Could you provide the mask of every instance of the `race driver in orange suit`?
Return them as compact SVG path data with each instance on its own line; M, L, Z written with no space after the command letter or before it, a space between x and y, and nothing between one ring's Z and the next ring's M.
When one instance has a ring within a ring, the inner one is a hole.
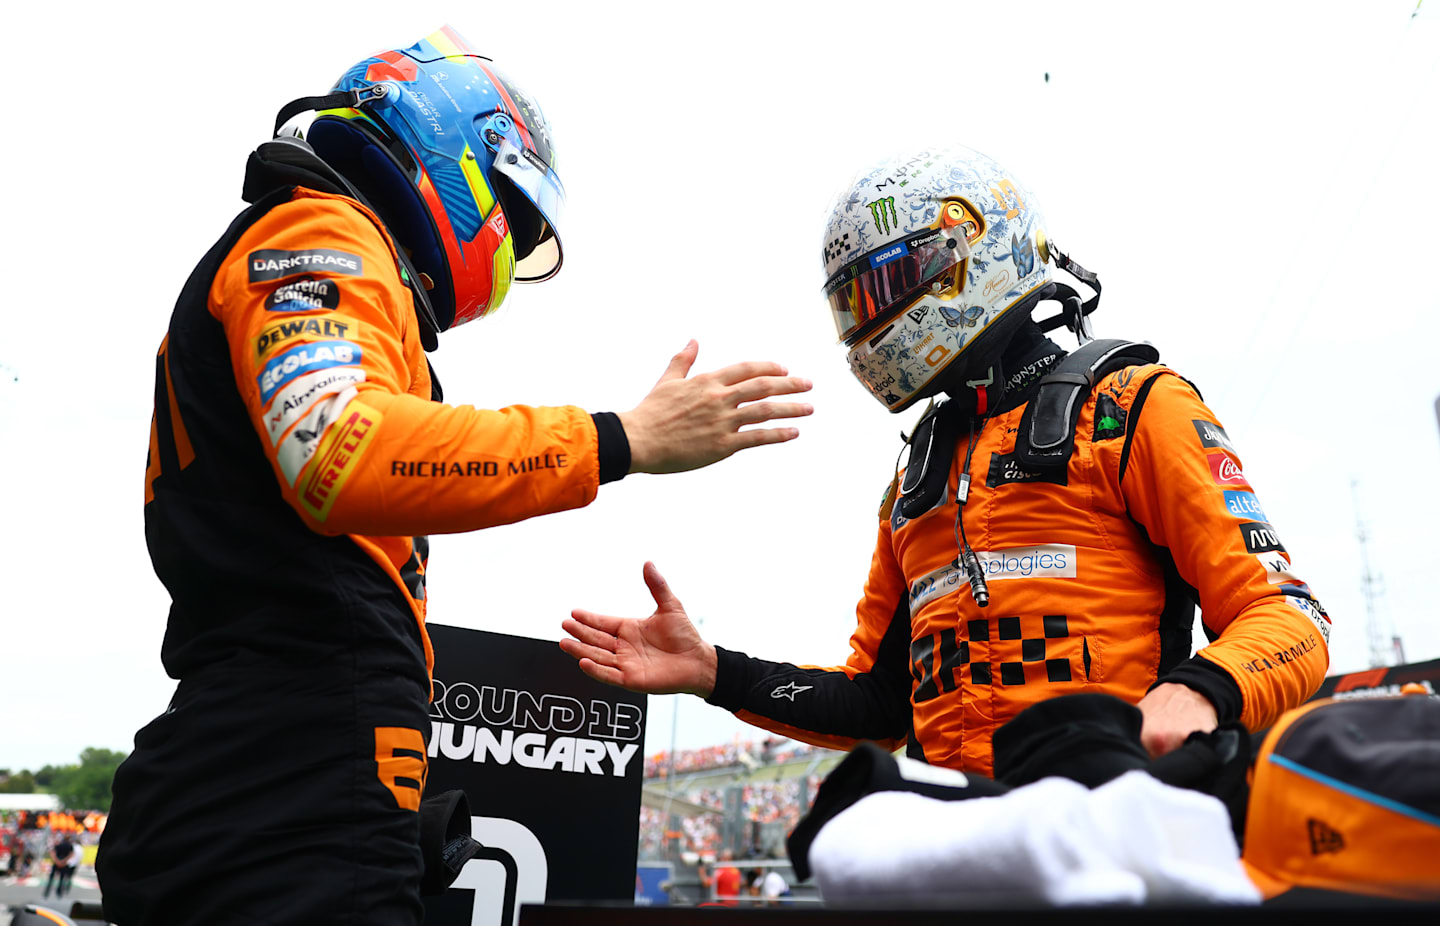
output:
M764 729L841 750L868 739L931 763L992 776L994 731L1031 704L1070 693L1105 692L1139 705L1143 745L1153 756L1172 751L1191 733L1236 720L1255 731L1314 693L1327 670L1330 619L1295 572L1224 430L1195 387L1161 363L1151 345L1089 340L1086 317L1099 301L1099 281L1053 245L1033 197L1013 175L979 152L954 147L891 159L859 172L835 203L824 236L825 290L854 374L892 412L943 391L946 397L911 432L909 460L885 493L873 556L845 666L815 667L765 661L705 643L652 563L644 571L658 609L644 621L573 611L562 646L595 679L645 692L693 692ZM1068 323L1085 345L1067 356L1030 314L1047 300L1062 303L1045 327ZM1053 262L1095 289L1088 302L1049 272ZM1209 645L1191 655L1192 606L1198 603Z
M811 413L802 403L757 401L810 388L775 363L743 363L687 379L698 346L686 345L642 402L629 412L591 414L577 407L481 409L446 404L426 357L440 331L495 311L514 280L544 280L560 269L559 184L549 127L532 98L446 28L409 48L381 53L350 68L331 93L283 108L276 127L301 110L319 110L307 138L278 137L253 153L245 175L246 209L201 260L180 295L156 361L155 410L144 489L146 536L155 569L173 598L161 659L179 685L167 711L136 734L135 750L115 775L113 808L97 861L107 918L113 923L419 923L422 870L421 825L432 654L425 626L426 533L474 530L589 504L602 484L635 472L675 472L708 465L746 447L792 439L794 428L740 428Z

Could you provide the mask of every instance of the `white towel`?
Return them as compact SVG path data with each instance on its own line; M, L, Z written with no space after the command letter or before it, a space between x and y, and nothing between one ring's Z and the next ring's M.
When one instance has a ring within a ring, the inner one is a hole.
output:
M1120 903L1258 903L1261 897L1244 873L1224 805L1208 795L1167 786L1142 771L1132 771L1092 791L1068 779L1048 778L998 797L946 802L907 792L880 792L867 796L829 821L815 838L808 857L826 902L870 906L1005 905Z

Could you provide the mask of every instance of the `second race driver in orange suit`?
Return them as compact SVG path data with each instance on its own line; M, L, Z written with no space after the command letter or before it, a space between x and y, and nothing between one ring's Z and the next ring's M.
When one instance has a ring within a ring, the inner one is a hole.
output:
M1104 692L1139 705L1142 743L1152 756L1170 752L1192 733L1237 720L1253 731L1267 726L1315 692L1327 670L1330 619L1295 572L1223 429L1194 386L1163 365L1150 345L1089 340L1085 316L1099 303L1099 281L1055 247L1034 198L1013 175L979 152L952 147L890 159L858 173L834 203L824 237L825 292L856 378L892 412L942 392L947 396L911 433L909 462L887 490L848 659L843 666L815 667L765 661L703 642L653 564L644 571L658 610L642 621L575 611L560 645L595 679L641 691L695 693L761 727L817 745L843 749L867 739L935 764L992 776L994 731L1031 704L1071 693ZM1066 321L1084 344L1070 356L1047 337L1031 310L1050 299L1063 305L1046 329ZM1096 290L1089 302L1051 276L1054 263ZM1193 606L1197 604L1210 645L1191 655Z
M113 808L97 862L107 918L113 923L419 923L422 869L421 826L432 655L425 627L427 533L474 530L589 504L602 484L635 472L675 472L711 464L743 448L793 439L794 428L739 428L811 413L808 404L756 401L810 388L775 363L743 363L687 379L697 348L691 341L641 403L630 412L591 414L577 407L484 409L446 404L426 357L440 331L496 310L513 280L545 280L560 268L559 208L563 197L549 128L533 99L447 28L408 48L380 53L350 68L331 93L283 108L276 126L303 110L319 110L307 140L280 137L256 150L246 168L244 211L199 263L181 292L156 360L155 410L144 486L146 537L156 571L173 598L161 659L179 685L167 711L137 733L134 751L115 776Z

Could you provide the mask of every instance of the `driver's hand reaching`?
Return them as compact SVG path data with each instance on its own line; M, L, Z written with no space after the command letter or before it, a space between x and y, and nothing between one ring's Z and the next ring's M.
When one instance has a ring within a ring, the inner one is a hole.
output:
M654 694L685 693L708 697L714 689L717 656L713 646L703 641L654 563L646 562L642 574L656 604L656 610L645 619L620 618L577 609L561 626L572 637L560 640L561 649L578 659L582 672L601 682L638 692Z
M805 403L765 401L771 397L808 391L812 384L808 379L788 376L786 368L777 363L753 361L734 364L715 371L688 376L698 354L699 344L692 339L672 360L651 391L633 410L618 414L630 446L631 460L630 472L669 473L698 469L724 459L742 449L792 440L800 434L797 428L740 428L776 419L804 417L813 413L813 406Z

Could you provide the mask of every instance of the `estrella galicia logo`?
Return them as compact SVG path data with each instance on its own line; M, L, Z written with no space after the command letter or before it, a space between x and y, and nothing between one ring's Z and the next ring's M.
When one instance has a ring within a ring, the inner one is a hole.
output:
M362 275L363 265L360 256L333 249L319 248L295 251L272 249L263 249L252 252L248 257L249 282L254 283L281 279L303 273L317 271L325 271L350 275Z
M338 307L340 291L337 281L305 278L285 283L275 289L265 301L265 310L271 312L297 312L317 310L332 310Z
M1226 489L1223 493L1227 510L1234 516L1248 520L1263 521L1269 521L1257 498L1252 492Z
M1235 449L1224 429L1213 423L1203 420L1191 420L1203 447L1210 448L1218 448L1234 453Z
M1274 529L1269 523L1259 521L1239 524L1239 528L1248 553L1257 554L1275 551L1286 552Z
M331 367L360 364L363 355L360 346L352 342L340 340L333 340L301 344L277 356L267 363L257 380L260 390L262 404L266 404L277 390L301 374Z
M1023 468L1015 459L1015 454L992 454L986 485L991 488L1013 483L1043 482L1063 486L1068 484L1067 468L1050 468L1044 471L1034 471Z

